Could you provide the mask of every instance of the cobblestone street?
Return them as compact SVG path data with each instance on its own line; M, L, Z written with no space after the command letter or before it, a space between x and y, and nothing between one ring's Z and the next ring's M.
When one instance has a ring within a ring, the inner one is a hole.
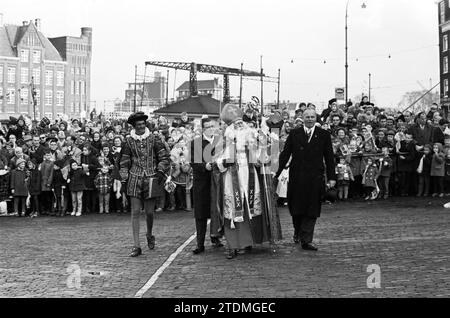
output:
M288 209L280 210L284 239L278 245L277 251L273 252L268 245L254 248L252 252L228 261L225 257L225 249L213 249L208 243L206 253L195 257L191 251L195 246L195 240L181 252L159 277L153 286L145 293L144 297L376 297L450 297L450 211L442 208L445 199L426 200L409 198L392 201L342 203L325 206L316 228L315 242L320 250L316 253L307 252L292 243L292 231ZM150 252L144 243L144 222L142 222L142 243L144 255L135 259L127 257L131 246L131 231L129 215L91 215L80 217L53 218L45 217L36 219L9 217L0 218L1 257L0 262L0 297L134 297L158 269L195 231L193 213L183 212L158 213L155 221L156 249ZM381 268L381 289L367 288L368 267L373 263ZM78 267L81 271L80 289L70 283Z

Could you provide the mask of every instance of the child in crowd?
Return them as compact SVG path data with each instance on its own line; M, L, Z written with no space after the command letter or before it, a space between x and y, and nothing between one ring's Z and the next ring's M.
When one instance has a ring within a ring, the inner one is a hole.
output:
M390 157L389 149L386 145L381 148L383 157L379 159L380 165L380 174L378 180L379 180L380 190L380 198L381 196L385 199L389 199L389 186L391 174L392 173L393 161Z
M64 167L64 160L59 159L54 162L54 173L52 183L54 194L55 199L54 208L55 208L54 215L62 217L65 215L65 205L63 201L68 199L63 197L65 188L67 184L62 172L62 170Z
M25 216L26 210L26 200L28 196L27 175L26 170L25 172L26 161L20 158L16 162L16 169L13 170L11 174L11 178L10 182L11 192L14 198L14 215L18 215L20 217ZM20 204L20 209L18 208Z
M350 155L348 160L354 179L355 180L350 182L349 190L352 198L359 198L362 194L362 165L361 167L362 161L360 157L359 157L362 153L357 141L357 136L354 136L350 142L349 149Z
M180 154L180 159L178 163L176 163L175 168L172 175L173 177L173 182L176 184L175 195L177 207L176 210L184 210L189 211L190 207L188 203L190 202L190 198L187 198L188 193L187 192L187 186L189 183L191 177L192 171L190 164L186 162L183 154Z
M433 189L433 197L438 196L442 198L444 195L444 187L445 165L445 156L443 152L443 146L439 143L435 143L433 146L433 153L431 165L431 173L430 173Z
M445 172L444 185L444 189L447 196L449 196L450 194L450 149L446 150L448 151L445 151L446 156L445 163Z
M104 213L109 214L110 192L112 187L113 181L110 173L109 166L109 160L105 160L104 156L99 158L99 163L101 167L100 173L98 173L94 180L94 185L98 192L99 198L99 213L102 214Z
M363 181L362 181L364 188L366 197L365 198L366 202L368 200L375 200L377 197L377 195L374 195L374 191L378 191L377 178L378 180L379 173L379 169L377 165L372 157L368 157L366 163L365 172L364 170L363 177Z
M419 166L417 171L419 178L418 188L418 192L417 196L419 197L423 196L425 197L429 196L430 186L430 178L432 158L433 157L432 152L431 146L428 144L424 145L423 152L421 159L421 164L419 161Z
M70 216L76 216L78 217L82 215L83 199L83 192L85 189L85 172L78 164L74 159L70 159L70 170L69 175L67 181L71 193L73 210Z
M53 157L51 151L47 148L44 155L44 161L40 164L41 178L41 205L42 209L41 213L45 215L52 215L54 195L52 191L52 186L54 170L54 163L52 160Z
M94 154L93 149L90 145L86 144L83 147L83 152L81 156L81 164L82 168L85 173L85 190L83 194L83 208L84 212L89 213L94 213L96 206L97 196L95 188L94 181L100 167L98 161L97 156Z
M40 212L40 202L39 197L41 194L41 171L39 170L35 160L32 160L27 162L28 166L29 175L28 182L28 187L30 198L31 212L30 216L34 218L39 216Z
M347 200L348 196L350 181L354 181L352 170L350 166L346 160L342 155L339 159L339 163L336 167L337 180L337 184L338 196L339 200Z

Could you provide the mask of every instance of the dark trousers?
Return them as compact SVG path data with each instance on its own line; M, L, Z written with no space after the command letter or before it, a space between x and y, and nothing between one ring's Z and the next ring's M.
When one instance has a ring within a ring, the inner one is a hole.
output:
M201 248L204 247L206 234L207 230L207 225L208 219L204 218L200 219L195 218L196 225L196 229L197 237L196 235L197 241L197 247Z
M51 213L53 210L54 195L52 191L43 191L40 196L41 204L41 212L46 213Z
M175 197L176 201L177 209L181 210L186 209L186 186L178 185L177 186L175 190Z
M433 193L437 193L440 194L444 193L444 177L442 176L432 176L431 179L432 184L433 188Z
M398 172L399 183L399 187L400 193L402 196L409 195L410 193L411 184L412 178L412 173L410 172Z
M31 195L31 212L34 213L40 213L40 204L39 195Z
M26 201L27 197L25 196L15 196L14 199L14 211L18 213L20 216L26 214ZM22 209L19 209L19 205L20 203L20 208Z
M362 177L361 175L353 177L355 180L350 182L349 193L351 198L356 199L354 198L358 198L362 196Z
M430 176L429 174L425 175L426 174L421 174L420 176L419 174L418 192L418 196L427 196L429 195L430 185Z
M389 189L390 177L388 176L380 176L378 180L378 182L380 189L380 195L384 196L385 197L389 196Z
M83 214L88 213L94 213L96 210L96 204L97 198L96 191L94 190L87 190L83 191Z
M294 228L294 235L295 237L299 237L300 240L302 245L305 244L312 243L313 239L314 231L317 219L317 218L313 217L303 216L292 216Z

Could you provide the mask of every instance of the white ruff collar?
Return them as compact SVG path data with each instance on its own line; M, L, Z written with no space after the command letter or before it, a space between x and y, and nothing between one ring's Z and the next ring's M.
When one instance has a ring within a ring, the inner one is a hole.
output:
M143 135L137 135L134 128L130 133L130 136L135 140L141 141L149 137L151 134L150 130L147 128L146 127L145 132Z

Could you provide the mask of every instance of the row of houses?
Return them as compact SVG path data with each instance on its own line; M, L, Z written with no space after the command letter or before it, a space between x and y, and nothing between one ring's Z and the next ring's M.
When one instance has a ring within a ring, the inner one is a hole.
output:
M0 119L21 113L29 114L33 118L39 118L46 116L51 119L63 114L79 118L79 114L89 111L91 91L92 30L90 27L82 27L80 36L64 36L53 38L47 38L41 31L41 19L36 19L29 21L24 21L22 25L0 24ZM36 107L34 107L33 96L36 100Z

